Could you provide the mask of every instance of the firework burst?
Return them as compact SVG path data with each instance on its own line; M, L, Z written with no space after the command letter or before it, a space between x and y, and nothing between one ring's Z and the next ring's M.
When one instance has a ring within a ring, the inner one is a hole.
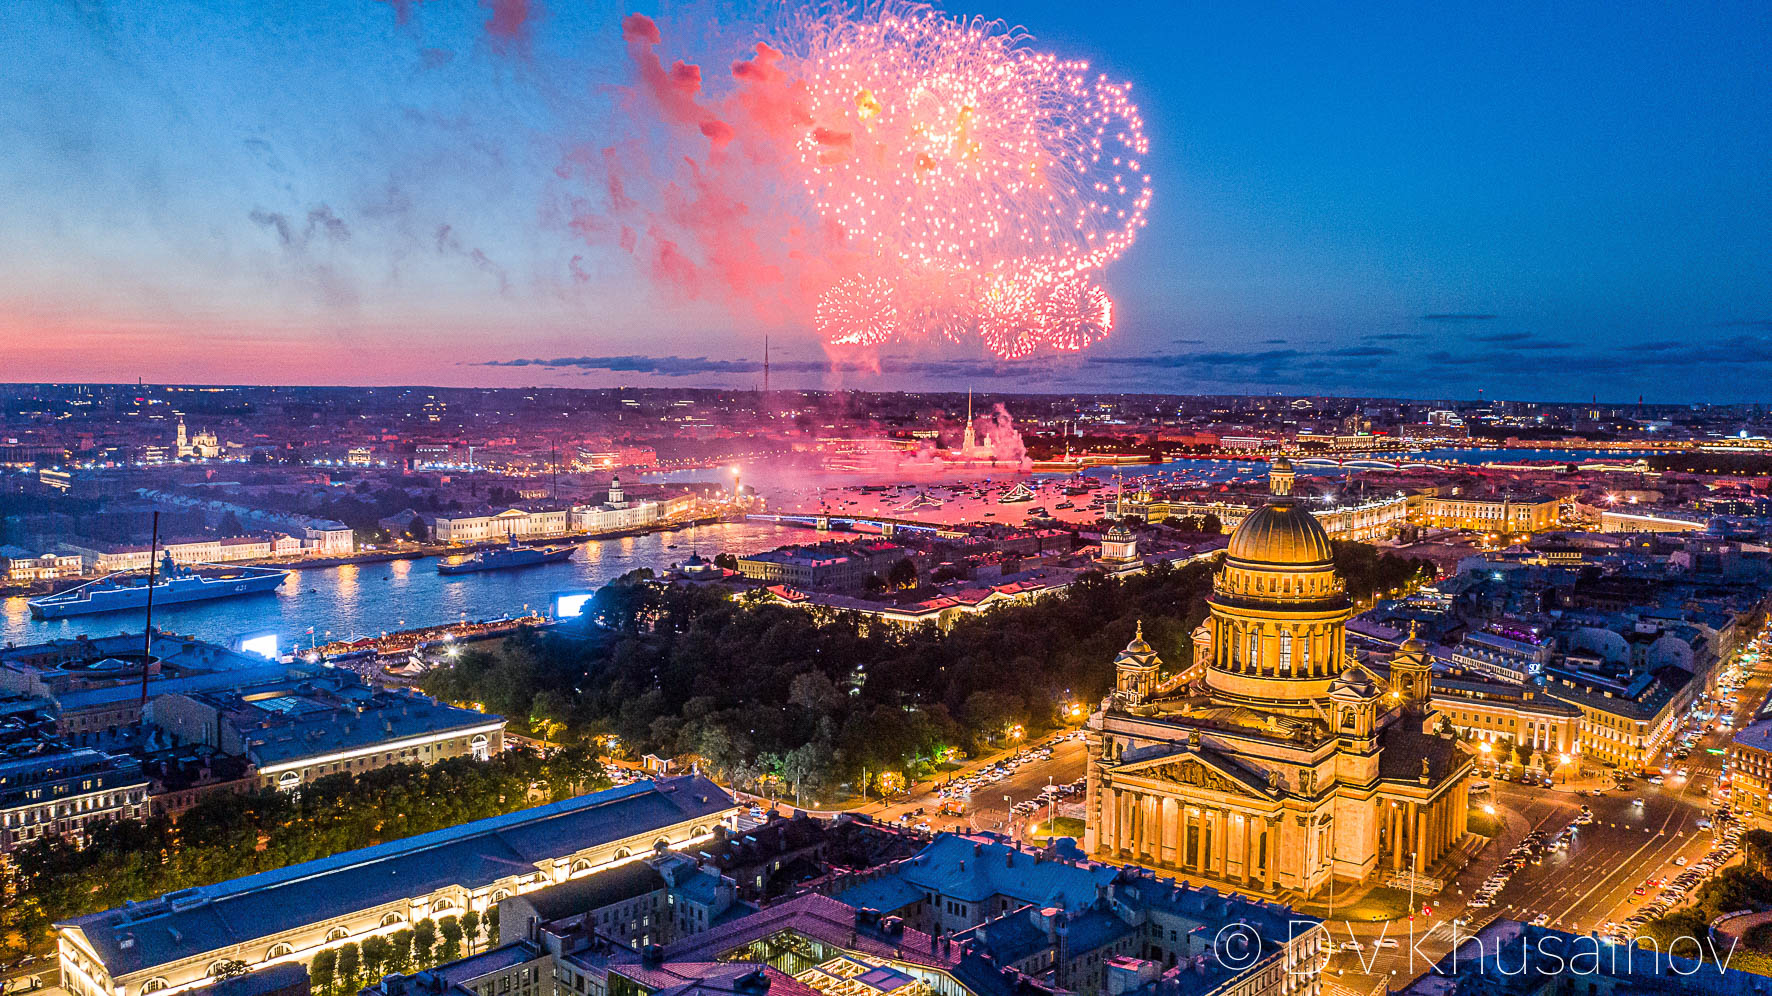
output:
M642 237L623 227L627 244L649 240L656 273L715 273L729 291L764 285L812 288L814 325L834 346L870 346L918 337L978 342L1004 358L1087 347L1112 332L1113 308L1098 275L1129 248L1145 223L1152 187L1144 165L1150 146L1127 86L1033 47L1025 35L996 21L958 19L924 7L890 1L858 8L822 6L785 15L774 46L758 43L755 57L733 65L734 93L716 101L704 99L700 69L678 62L667 69L654 50L662 40L655 24L634 14L623 31L659 120L706 140L702 156L686 156L692 176L665 188L665 198L693 190L696 200L647 217ZM752 265L782 238L743 227L779 214L796 215L793 233L818 233L818 245L795 245L781 265ZM756 190L798 190L799 203L754 207ZM611 206L632 207L631 190L610 177Z

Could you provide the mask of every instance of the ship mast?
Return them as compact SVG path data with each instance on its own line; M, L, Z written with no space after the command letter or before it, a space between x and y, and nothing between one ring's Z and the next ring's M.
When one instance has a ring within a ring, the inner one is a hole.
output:
M145 724L145 709L148 687L149 666L151 661L152 619L153 596L156 580L158 525L158 510L152 513L151 537L149 563L149 580L146 605L146 619L144 627L144 655L141 687L138 706L142 711L141 719Z

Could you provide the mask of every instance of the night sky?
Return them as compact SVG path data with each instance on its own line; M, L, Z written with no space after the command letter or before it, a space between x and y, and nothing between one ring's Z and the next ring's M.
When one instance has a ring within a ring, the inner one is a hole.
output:
M36 1L11 5L0 54L0 380L753 386L767 332L776 386L1284 392L1546 399L1767 400L1772 344L1772 5L1756 3L1527 3L1290 5L979 0L947 11L1013 20L1045 48L1131 82L1151 139L1155 193L1148 229L1103 279L1119 305L1115 335L1083 355L1004 364L959 347L888 347L880 355L827 354L803 319L663 289L583 208L598 199L567 163L624 135L618 108L631 78L619 24L633 10L653 15L675 56L702 62L713 87L727 65L781 27L772 7L692 3L612 5L582 0L306 0L299 4Z

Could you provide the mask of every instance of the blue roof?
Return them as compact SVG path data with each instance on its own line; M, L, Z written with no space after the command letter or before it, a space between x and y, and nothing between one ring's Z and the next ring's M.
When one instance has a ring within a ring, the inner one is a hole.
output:
M897 875L914 886L962 901L977 902L1001 895L1026 903L1075 910L1088 906L1114 881L1118 868L1092 863L1073 863L1041 859L989 835L963 836L944 832L916 856L898 864Z
M884 913L891 913L920 900L926 896L926 891L896 874L887 874L856 885L836 896L838 900L858 909L869 909Z
M452 885L475 889L512 875L534 872L538 864L587 848L699 818L714 818L735 805L723 789L699 775L632 784L211 885L182 890L154 900L75 918L60 925L80 929L113 977L204 954L248 939L269 938L319 921L434 892Z
M321 671L321 665L262 663L222 671L202 672L171 679L151 679L148 686L150 697L174 693L188 693L229 688L284 678L293 672L306 674ZM55 698L64 714L119 702L135 703L142 692L139 682L131 681L107 687L92 688L60 694Z

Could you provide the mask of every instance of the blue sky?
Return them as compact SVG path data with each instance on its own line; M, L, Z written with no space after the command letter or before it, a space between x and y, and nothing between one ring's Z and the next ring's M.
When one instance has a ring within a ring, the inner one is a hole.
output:
M1172 391L1296 391L1468 397L1761 400L1772 362L1772 9L1763 4L1299 4L981 2L946 10L1019 22L1045 47L1132 82L1151 138L1155 194L1148 229L1104 278L1119 305L1116 335L1083 356L1004 365L958 349L892 349L877 358L831 357L793 315L774 321L655 288L619 247L572 232L562 202L580 193L554 171L570 153L611 141L618 89L628 78L618 22L635 9L656 17L674 53L719 68L777 30L763 5L533 1L518 31L488 29L492 12L479 0L421 0L406 5L350 0L287 4L43 1L16 6L0 46L0 349L7 379L610 384L752 384L764 331L775 341L778 377L811 386L953 386L990 381L1011 390L1120 387Z

